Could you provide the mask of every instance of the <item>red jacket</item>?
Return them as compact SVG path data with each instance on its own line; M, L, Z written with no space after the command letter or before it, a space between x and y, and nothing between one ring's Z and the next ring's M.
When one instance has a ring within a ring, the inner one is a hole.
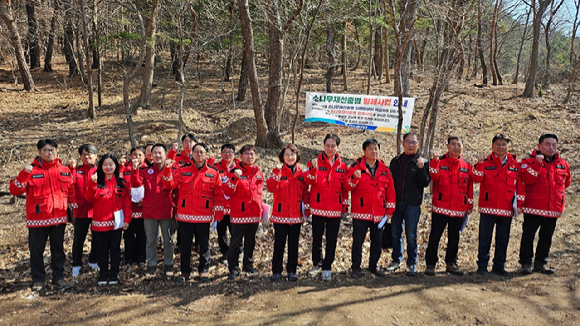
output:
M471 178L472 174L472 165L461 156L456 159L452 158L448 153L439 157L439 161L431 160L429 166L429 170L433 185L432 212L452 217L463 217L468 210L472 210L473 206L473 183Z
M172 189L179 188L179 198L177 208L176 220L189 223L211 223L213 218L218 221L222 219L223 215L223 206L224 198L221 178L218 170L211 165L205 164L200 170L194 164L184 166L179 169L169 169L165 168L163 171L163 184L166 189Z
M347 176L346 189L351 191L351 218L356 219L373 221L378 224L385 215L392 216L395 210L396 196L393 179L389 170L382 160L377 160L378 165L376 169L374 178L366 165L366 159L363 157L357 160L348 171ZM357 170L361 170L361 177L357 178L354 174Z
M335 218L340 218L342 213L348 211L348 192L345 186L345 181L348 168L337 153L333 166L330 166L330 162L324 153L318 154L317 168L312 168L311 161L308 164L306 183L311 185L310 194L310 213L313 215Z
M134 189L144 185L144 197L141 204L142 208L142 218L159 220L164 219L171 219L172 217L174 203L171 190L166 189L163 185L162 171L154 163L150 166L143 166L138 169L140 170L133 170L131 177L131 185ZM173 167L171 168L175 170L177 168Z
M114 230L115 221L114 212L123 210L124 218L124 223L130 223L131 219L130 185L123 180L123 187L117 183L117 179L114 177L109 180L105 179L105 188L99 188L96 182L89 182L89 186L84 198L93 203L93 216L91 226L91 230L100 232L109 231Z
M194 164L192 161L190 156L188 155L183 151L179 152L178 154L175 150L171 149L167 154L167 158L175 161L174 164L178 167L182 167L189 164Z
M230 222L233 224L241 224L258 223L261 221L263 212L262 207L263 179L262 174L257 166L246 166L240 162L228 176L229 179L224 187L224 195L229 196L230 212ZM240 178L236 178L233 172L235 169L239 169L243 172Z
M274 168L267 180L267 189L272 193L274 198L273 203L272 214L270 221L274 223L285 224L295 224L304 222L302 207L304 204L304 215L309 217L309 202L310 198L309 187L305 182L305 175L296 163L294 172L284 163L282 169Z
M480 189L478 213L509 217L514 217L513 201L516 199L518 209L522 208L525 198L525 191L523 182L520 173L520 165L517 161L515 155L507 154L507 163L502 165L502 162L496 155L492 153L480 164L476 164L472 176L473 182L477 183L481 183Z
M81 165L72 171L74 176L75 184L74 183L76 197L76 201L78 206L75 216L75 218L92 218L93 214L93 203L85 200L85 194L88 189L90 180L92 175L96 172L97 167L93 165Z
M538 154L535 149L530 156L522 160L521 165L523 180L525 186L526 196L523 208L523 213L547 217L560 218L565 206L565 189L571 184L571 176L569 164L556 153L555 158L549 163L544 159L542 165L536 161L536 155Z
M228 177L229 172L237 165L241 162L237 159L234 159L233 164L231 168L227 166L226 165L224 161L221 161L213 164L214 167L219 171L222 182L224 186L227 182L229 178ZM230 212L229 197L228 197L224 195L224 215L230 215ZM212 164L208 162L208 164L210 164L211 165Z
M124 166L122 167L120 173L125 181L126 181L129 186L131 183L131 176L133 168L132 169L132 164L133 163L129 162ZM138 218L142 218L142 214L143 208L140 203L136 203L131 200L131 205L132 219ZM141 166L142 167L147 167L147 165L144 160Z
M26 208L27 228L47 227L67 223L67 209L70 205L73 209L77 209L75 194L73 177L69 168L61 164L60 159L56 159L53 163L49 163L42 161L38 156L32 164L33 168L30 174L22 170L16 178L10 181L10 191L12 195L19 196L26 193Z

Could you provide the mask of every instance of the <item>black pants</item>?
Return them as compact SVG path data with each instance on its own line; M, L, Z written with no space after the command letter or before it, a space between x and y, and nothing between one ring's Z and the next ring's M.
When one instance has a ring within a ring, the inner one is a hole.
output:
M146 237L144 227L144 223L142 218L133 218L130 223L128 228L123 233L124 245L125 249L124 250L125 264L142 263L146 262Z
M552 237L556 226L557 218L552 218L528 214L524 214L523 230L520 249L520 264L524 265L532 263L532 258L534 258L533 243L536 233L539 227L539 237L536 248L534 263L535 266L541 266L547 263L552 241Z
M179 222L179 232L181 239L180 243L181 263L181 273L188 276L191 272L191 258L192 246L194 235L196 240L196 245L199 247L198 252L200 256L198 270L199 273L207 273L209 269L211 257L210 256L208 231L210 227L210 223L193 223Z
M314 215L312 215L312 231L313 235L312 252L312 257L313 265L316 266L322 265L322 270L331 270L331 268L335 258L335 253L337 242L338 233L339 231L341 218L330 218ZM322 239L325 229L326 226L326 242L325 255L324 260L322 254Z
M99 274L99 280L116 280L118 275L121 257L120 246L122 234L122 228L117 230L107 231L101 232L93 231L93 236L97 237L97 240L99 244L98 263L100 269ZM109 265L109 256L110 258L110 268Z
M84 243L93 218L76 218L74 221L74 237L72 249L72 266L82 266L82 259ZM93 235L92 237L91 244L91 250L89 254L88 263L97 263L98 251L98 247L96 239Z
M221 254L225 256L227 253L229 249L227 232L228 228L231 236L231 230L230 215L225 215L222 220L217 223L217 227L216 228L217 230L218 242Z
M253 267L253 254L256 240L255 237L258 226L259 223L251 223L247 224L231 224L231 240L227 258L228 258L228 263L229 271L231 272L238 269L239 263L239 255L240 253L239 248L243 240L244 243L243 254L243 269Z
M298 257L301 223L293 224L288 224L274 223L275 236L272 269L273 274L281 274L283 270L283 263L284 251L287 239L288 242L288 259L286 267L287 273L295 273L298 265Z
M50 236L51 265L53 282L60 280L64 278L64 271L65 255L63 247L65 228L66 224L58 224L60 225L46 227L32 228L28 228L29 234L28 242L30 255L31 275L34 283L44 282L46 275L43 258L44 251L47 240Z
M494 226L496 230L495 235L495 250L493 262L493 266L499 269L503 269L505 264L508 244L509 242L510 230L512 218L494 215L484 214L480 214L479 235L478 260L478 267L487 268L490 255L490 250Z
M382 251L381 241L382 243L382 229L378 229L378 223L374 223L374 221L369 221L357 219L353 219L353 237L351 257L352 261L352 271L360 271L360 267L362 258L362 246L366 237L367 230L370 229L370 239L371 247L370 245L369 269L375 271Z
M451 217L435 213L432 213L432 222L426 254L426 264L429 266L435 266L438 261L438 248L441 237L448 224L448 241L445 259L446 264L457 263L458 246L460 238L460 229L464 219L460 217Z

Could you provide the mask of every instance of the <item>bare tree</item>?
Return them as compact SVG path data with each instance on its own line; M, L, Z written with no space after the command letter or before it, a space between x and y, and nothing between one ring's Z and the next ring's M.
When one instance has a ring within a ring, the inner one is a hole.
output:
M574 47L574 43L576 39L578 30L580 27L579 15L580 11L580 0L574 0L575 12L574 18L572 26L571 40L570 51L570 61L572 66L572 70L568 82L568 87L567 94L563 102L564 103L569 103L576 86L576 82L578 78L578 73L580 70L580 53L576 53Z
M92 76L93 72L90 62L91 52L89 43L88 38L89 33L88 28L85 0L79 0L79 2L81 13L81 17L83 32L83 43L85 50L84 52L86 56L87 70L87 77L88 99L88 109L87 114L89 119L96 119L96 111L94 105L93 78L92 80Z
M71 0L62 0L63 5L65 25L64 26L64 48L65 58L67 63L69 67L69 78L79 73L77 64L74 53L74 31L73 27L74 15Z
M35 11L36 1L34 0L27 0L26 3L26 8L28 23L28 51L29 57L30 69L34 69L40 67L40 51L38 29L38 25Z
M49 72L53 71L52 66L52 60L54 47L54 43L56 34L56 28L59 10L59 0L53 0L53 15L51 19L51 25L46 46L46 50L44 64L44 71Z
M482 0L478 0L478 26L476 43L477 51L482 69L482 84L486 86L488 82L487 75L487 67L485 61L483 52L482 39Z
M394 75L395 89L395 93L398 97L398 113L397 136L397 155L400 154L401 148L401 138L403 118L402 106L403 96L405 96L404 81L404 77L403 62L407 53L409 40L415 23L417 19L415 14L417 3L415 0L409 0L401 9L399 22L397 23L395 12L395 5L394 0L389 0L393 29L395 36L396 53Z
M514 74L514 78L512 82L512 84L518 84L519 68L520 68L521 56L528 29L529 18L531 13L531 6L526 13L526 18L525 23L523 27L522 35L518 52L517 57L516 66L516 70Z
M530 4L533 15L532 26L532 47L528 72L525 88L522 97L534 97L534 88L536 80L538 61L539 45L542 19L547 8L551 4L552 0L531 0Z
M544 39L546 47L545 73L545 77L543 81L543 87L547 89L550 87L551 81L551 71L550 67L552 59L552 48L550 40L550 35L552 31L552 25L554 21L555 16L564 2L564 0L560 0L560 2L552 2L550 5L549 15L547 20L545 24L543 24L544 30Z
M15 21L11 13L10 0L0 0L0 17L7 27L10 39L10 42L14 49L19 69L23 82L25 90L31 91L36 90L35 84L26 61L20 35Z
M325 19L327 35L326 46L325 48L327 56L327 69L325 77L326 79L326 93L332 93L332 86L334 73L336 62L334 50L336 34L334 27L332 23L332 16L331 9L330 0L327 0L325 4Z
M137 108L141 108L146 109L150 104L153 81L154 78L155 62L156 28L157 27L156 14L150 17L144 17L145 23L152 28L147 31L147 38L145 58L145 65L142 77L142 83L139 98L133 109L133 113L137 114Z
M443 37L441 53L436 66L434 79L432 85L429 90L429 98L424 110L423 116L420 129L421 137L421 148L424 156L429 156L432 151L439 110L440 99L448 83L450 76L460 57L458 44L462 41L462 33L466 17L466 13L473 9L467 7L469 0L451 0L449 1L444 1L440 11L445 15L439 18L444 20L442 33Z

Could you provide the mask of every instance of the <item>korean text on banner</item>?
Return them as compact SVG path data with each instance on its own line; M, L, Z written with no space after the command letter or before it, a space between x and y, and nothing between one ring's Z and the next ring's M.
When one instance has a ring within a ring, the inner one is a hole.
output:
M398 97L391 97L362 95L334 94L306 92L306 109L305 122L323 122L334 124L343 125L356 128L386 132L396 132L399 117L398 112ZM403 123L402 130L404 134L410 130L415 98L403 98L402 106L403 116Z

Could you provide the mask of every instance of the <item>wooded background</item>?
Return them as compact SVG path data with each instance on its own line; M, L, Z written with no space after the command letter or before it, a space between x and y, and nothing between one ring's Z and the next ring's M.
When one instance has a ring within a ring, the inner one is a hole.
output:
M105 91L101 88L103 73L111 62L119 64L130 140L136 144L133 116L150 105L153 86L162 79L160 73L167 71L180 89L178 140L183 132L182 115L184 98L193 81L218 76L223 82L218 96L227 96L226 88L232 88L232 104L251 98L256 125L256 146L278 149L282 144L280 133L283 115L293 115L294 129L303 103L302 85L305 71L323 68L327 92L349 93L355 72L364 71L366 79L362 87L369 95L371 83L393 84L389 96L414 96L409 80L413 79L429 83L429 96L419 128L424 156L432 150L441 96L451 83L470 82L476 87L491 87L508 83L526 83L522 97L540 96L556 82L569 89L562 103L578 100L577 82L580 65L580 49L578 36L580 0L370 0L366 1L328 0L279 1L275 0L170 0L32 0L18 1L0 0L0 65L9 68L7 77L15 85L23 84L25 91L37 89L29 69L42 69L51 73L54 54L62 53L66 59L70 78L80 78L86 86L88 98L87 118L97 119ZM285 112L289 98L295 99L295 112Z

